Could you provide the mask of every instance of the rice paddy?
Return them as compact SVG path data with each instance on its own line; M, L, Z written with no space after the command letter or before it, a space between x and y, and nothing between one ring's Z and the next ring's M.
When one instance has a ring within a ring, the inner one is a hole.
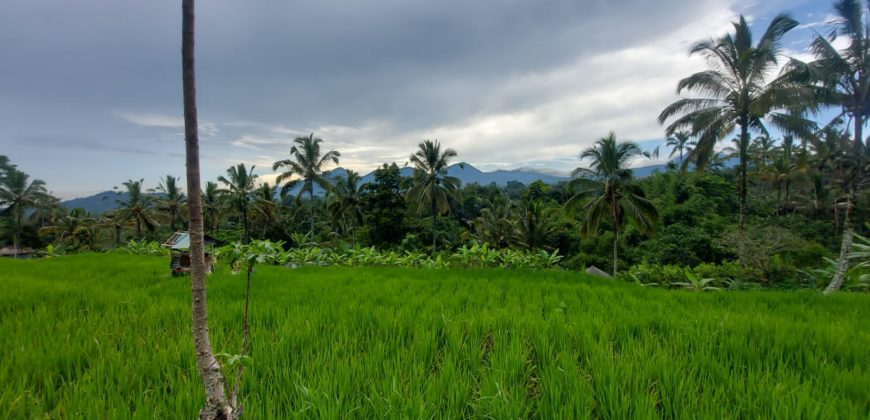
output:
M247 371L242 390L245 418L854 418L870 417L870 295L842 293L827 297L813 291L696 292L660 290L589 277L580 273L372 268L302 268L258 267L254 275L252 318L252 369ZM171 278L164 258L110 254L89 254L30 261L0 260L0 340L4 348L0 373L0 418L194 418L205 397L196 373L190 327L190 291L187 277ZM223 267L208 279L211 337L215 352L237 353L240 346L244 280Z

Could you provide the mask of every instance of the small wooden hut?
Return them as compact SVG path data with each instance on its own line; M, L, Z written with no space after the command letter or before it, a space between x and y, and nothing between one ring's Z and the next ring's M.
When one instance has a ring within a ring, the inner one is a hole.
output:
M161 244L170 250L170 269L173 276L182 275L191 271L191 262L189 249L190 247L190 239L189 232L177 232ZM206 273L213 272L214 257L213 254L213 247L216 241L207 235L204 236L205 252L205 263Z
M6 257L22 259L27 259L31 258L34 252L33 248L27 247L20 247L16 249L15 247L10 245L0 248L0 257Z

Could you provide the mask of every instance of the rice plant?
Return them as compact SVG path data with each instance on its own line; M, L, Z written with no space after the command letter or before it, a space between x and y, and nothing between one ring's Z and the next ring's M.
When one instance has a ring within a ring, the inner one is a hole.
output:
M761 291L702 293L642 287L563 271L486 270L365 267L302 267L291 270L279 266L257 265L253 274L250 358L241 391L246 418L791 418L867 418L870 413L870 330L865 326L870 312L870 295L849 293L826 296L810 291ZM0 295L0 338L5 350L0 372L0 418L194 418L204 398L195 368L190 329L190 292L186 277L171 278L166 258L120 254L84 254L40 260L0 260L4 293ZM225 266L208 278L211 331L215 352L233 354L241 346L245 280Z

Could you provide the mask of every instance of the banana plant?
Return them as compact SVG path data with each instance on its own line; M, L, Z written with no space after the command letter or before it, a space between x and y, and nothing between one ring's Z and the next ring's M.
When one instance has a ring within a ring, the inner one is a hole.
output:
M687 281L685 282L677 282L671 283L671 285L694 291L717 291L722 289L718 287L710 286L710 284L716 280L713 278L702 278L688 269L684 271Z

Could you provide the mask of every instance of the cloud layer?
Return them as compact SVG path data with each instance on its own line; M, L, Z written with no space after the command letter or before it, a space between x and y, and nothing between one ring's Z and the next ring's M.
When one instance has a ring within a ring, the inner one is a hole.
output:
M660 139L662 130L654 117L673 98L677 80L702 67L700 61L687 57L687 46L694 41L725 32L739 11L751 10L761 18L773 7L714 0L649 2L644 0L607 1L437 1L378 0L363 2L265 0L256 2L211 1L198 3L197 42L198 86L205 178L215 177L233 162L251 162L269 174L272 162L286 155L292 137L313 132L342 153L342 166L367 171L384 161L403 163L422 138L436 138L460 152L460 158L485 169L532 166L566 171L576 166L578 152L612 129L621 137L639 141ZM107 0L45 1L9 0L0 19L0 45L5 63L0 72L0 139L4 152L64 195L109 188L127 179L183 173L179 53L180 15L176 1L116 2Z

